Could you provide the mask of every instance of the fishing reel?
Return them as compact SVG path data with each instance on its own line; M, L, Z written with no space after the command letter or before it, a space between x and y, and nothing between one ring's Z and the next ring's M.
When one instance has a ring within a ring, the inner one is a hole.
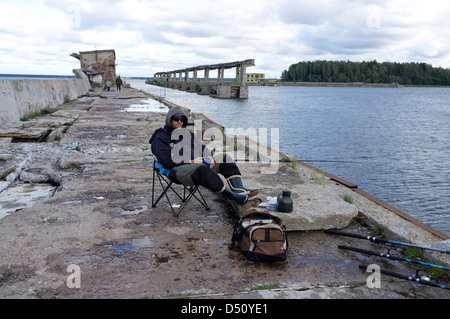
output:
M430 282L431 281L431 277L426 275L420 275L419 272L422 271L423 271L423 269L419 269L412 267L411 268L411 263L408 262L408 268L413 269L414 269L416 273L417 274L408 276L410 278L409 280L413 281L417 281L421 280Z
M412 275L408 276L409 280L414 281L422 280L425 281L431 281L431 277L427 275L420 275L419 273L424 270L424 269L413 267L413 263L411 260L407 259L403 259L403 261L406 261L409 269L413 269L415 271L415 275ZM391 253L391 250L399 247L395 247L395 245L387 245L385 244L386 253L380 253L380 256L393 259L400 259L401 257L397 251L394 252L396 253Z

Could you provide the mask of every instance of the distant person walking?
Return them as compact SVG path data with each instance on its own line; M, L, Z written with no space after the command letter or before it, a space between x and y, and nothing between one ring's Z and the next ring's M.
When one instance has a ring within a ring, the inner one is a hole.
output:
M104 90L110 91L111 87L111 85L112 85L110 80L107 80L106 83Z
M120 76L118 76L116 80L116 82L117 90L121 90L121 88L123 84L123 82Z

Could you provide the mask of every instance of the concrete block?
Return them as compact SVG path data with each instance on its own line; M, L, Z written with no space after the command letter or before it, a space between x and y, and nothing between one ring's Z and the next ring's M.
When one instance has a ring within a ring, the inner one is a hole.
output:
M237 215L241 215L244 211L255 208L263 210L265 208L258 208L259 204L268 202L268 197L277 197L284 189L291 190L294 203L293 212L289 213L271 212L282 219L288 231L297 231L320 230L337 228L338 229L347 227L358 213L358 209L356 205L347 203L343 198L344 194L350 191L347 187L336 183L330 180L325 180L322 185L308 178L311 172L307 168L301 167L302 172L290 168L281 164L277 173L265 175L260 173L263 163L249 163L238 165L243 176L244 185L249 188L256 188L260 190L259 194L245 205L241 206L228 201Z
M329 193L320 185L307 184L302 187L298 187L295 191L300 191L299 197L294 203L294 207L293 212L289 213L271 212L276 216L280 217L286 225L288 231L324 230L327 229L339 229L347 227L358 214L358 210L356 205L347 203L338 194Z

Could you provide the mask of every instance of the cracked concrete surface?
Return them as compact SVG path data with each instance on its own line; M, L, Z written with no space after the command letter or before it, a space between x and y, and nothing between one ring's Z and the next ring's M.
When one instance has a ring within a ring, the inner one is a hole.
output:
M411 269L399 262L387 261L339 250L337 244L345 244L373 250L382 248L374 244L349 238L328 235L319 230L289 232L288 260L282 263L270 264L251 263L236 249L230 250L227 245L231 238L232 227L237 217L231 206L221 197L206 190L202 191L212 209L208 211L193 201L178 218L173 218L170 209L163 204L151 208L151 175L152 159L148 141L152 132L164 122L165 114L141 112L120 112L126 108L149 98L146 94L133 89L107 92L95 91L89 96L64 106L53 114L70 114L75 120L56 141L47 143L3 143L0 150L5 163L20 163L31 155L34 160L28 161L16 178L8 186L25 186L35 178L35 182L44 176L58 189L51 198L40 200L32 206L15 211L0 219L0 298L193 298L197 299L302 298L338 299L349 298L424 298L437 299L450 297L447 291L383 276L381 289L369 289L366 284L367 274L358 269L360 263L378 263L384 268L410 274ZM72 289L67 286L68 266L74 264L81 267L81 288ZM374 220L381 209L360 198L357 210ZM308 169L301 167L296 172L283 162L282 171L299 177L303 186L311 182ZM349 232L368 233L368 229L355 221L344 229ZM278 174L271 178L271 185L282 185L282 174ZM242 163L242 170L248 174L251 184L253 166L247 167ZM294 200L301 203L308 200L300 196Z

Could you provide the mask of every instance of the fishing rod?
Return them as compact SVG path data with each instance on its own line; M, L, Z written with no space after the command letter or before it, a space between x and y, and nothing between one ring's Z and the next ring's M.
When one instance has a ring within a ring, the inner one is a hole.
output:
M325 233L333 234L343 236L351 237L359 239L363 239L368 240L375 243L388 245L389 244L395 245L406 246L422 249L428 250L435 251L442 253L450 254L450 250L441 249L422 246L413 244L395 241L383 239L378 237L366 236L357 234L342 232L334 230L325 230Z
M328 163L342 163L359 164L357 165L362 166L362 162L354 161L336 160L310 160L306 159L304 160L298 160L301 162L311 162Z
M361 249L342 245L338 245L338 248L341 249L353 251L365 254L372 255L380 257L388 258L388 259L412 263L443 269L449 271L450 267L443 266L415 260L404 258L386 253L382 253Z
M389 271L381 269L380 270L381 274L382 274L398 278L407 280L434 287L437 287L445 289L450 290L450 287L443 285L424 279L420 276L416 275L409 275L409 276ZM368 266L364 265L359 265L359 268L367 271Z

